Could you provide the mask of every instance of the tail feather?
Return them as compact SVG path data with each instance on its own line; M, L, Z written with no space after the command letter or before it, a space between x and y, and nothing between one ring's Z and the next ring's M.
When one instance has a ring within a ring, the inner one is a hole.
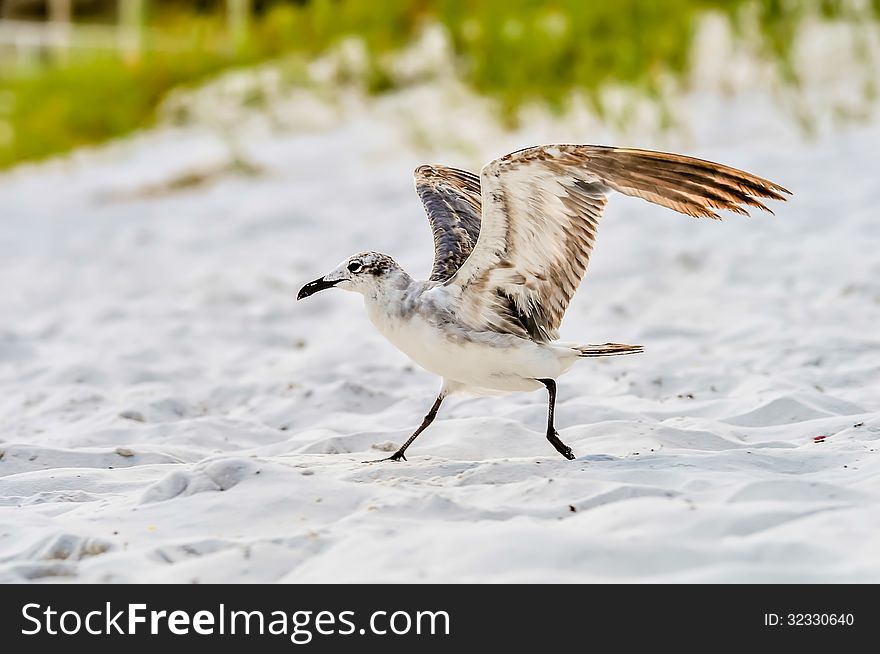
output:
M575 346L574 349L579 353L579 357L594 357L611 356L642 353L644 350L643 346L637 345L630 345L615 343L608 343L600 345L589 345Z

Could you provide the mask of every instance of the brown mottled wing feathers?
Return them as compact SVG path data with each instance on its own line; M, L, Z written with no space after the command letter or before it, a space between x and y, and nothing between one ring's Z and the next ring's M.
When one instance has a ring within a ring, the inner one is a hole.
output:
M749 215L742 205L753 206L772 213L757 197L785 201L784 194L791 194L786 189L774 183L751 174L728 166L686 156L645 150L594 146L557 146L560 151L560 165L581 167L601 177L611 189L629 195L642 198L691 216L720 219L715 209L724 209L745 215ZM513 155L524 154L530 151L525 150Z
M451 278L469 256L479 236L481 219L481 203L480 180L474 173L449 167L424 165L417 168L414 173L416 190L422 201L432 229L435 252L434 261L430 281L445 281Z
M460 287L457 317L476 328L513 334L541 342L557 339L562 317L586 269L608 193L615 191L641 198L690 216L719 218L717 210L723 209L747 215L746 206L769 210L758 198L782 200L789 191L774 183L734 168L686 156L644 150L584 145L548 145L521 150L492 161L483 168L478 184L468 179L468 205L479 210L479 200L471 197L474 187L482 190L482 229L471 254L446 285Z

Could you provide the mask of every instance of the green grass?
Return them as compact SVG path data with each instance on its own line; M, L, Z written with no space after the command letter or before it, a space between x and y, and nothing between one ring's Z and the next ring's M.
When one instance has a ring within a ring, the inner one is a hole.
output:
M61 68L50 67L36 76L15 79L4 85L14 98L9 118L16 136L4 147L0 146L0 167L69 150L82 145L97 143L129 132L150 123L156 106L170 88L196 80L226 67L229 63L222 58L188 57L178 58L151 56L134 65L128 65L116 58L105 58L72 64Z
M631 86L652 97L658 93L661 77L682 76L690 66L692 37L700 15L707 10L721 11L736 20L746 5L755 5L760 24L759 38L766 56L776 62L785 81L798 83L789 59L796 24L803 12L818 6L825 17L833 18L845 15L847 3L833 0L678 0L556 1L518 0L384 0L376 3L353 0L313 0L304 4L278 4L251 23L247 41L232 46L221 16L166 15L153 17L152 25L185 45L179 53L151 52L131 63L112 55L82 57L25 70L0 68L0 169L130 133L153 122L158 104L171 88L196 83L224 69L291 54L313 57L327 50L343 36L356 35L363 39L370 55L368 89L378 93L393 87L392 78L383 70L381 55L407 45L428 21L441 22L451 35L461 77L481 92L496 98L509 116L525 101L540 100L561 108L574 88L587 92L601 112L599 91L608 84ZM872 0L873 14L880 13L880 0Z
M136 61L128 61L114 53L72 54L68 61L43 63L18 70L7 67L0 70L0 169L23 161L38 159L84 145L99 143L149 125L155 118L155 110L168 91L181 85L192 84L234 65L246 65L258 62L260 55L252 50L235 50L227 45L221 21L180 16L174 19L163 36L178 40L185 45L180 51L170 52L148 50ZM4 120L12 129L2 130Z

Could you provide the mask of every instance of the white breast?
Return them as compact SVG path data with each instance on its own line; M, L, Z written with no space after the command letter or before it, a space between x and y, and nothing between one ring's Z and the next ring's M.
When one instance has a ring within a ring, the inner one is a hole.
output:
M503 391L532 390L543 386L535 378L556 377L571 364L567 361L563 364L554 348L502 335L483 335L478 339L472 339L464 332L446 329L414 312L403 318L388 311L387 304L365 298L365 303L369 317L378 330L395 346L423 368L446 379L471 387Z

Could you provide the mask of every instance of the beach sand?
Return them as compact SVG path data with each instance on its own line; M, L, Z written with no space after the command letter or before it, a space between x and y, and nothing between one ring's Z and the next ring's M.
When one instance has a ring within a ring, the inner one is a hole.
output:
M246 134L239 145L262 174L221 173L206 183L163 191L170 180L222 165L229 153L209 130L162 129L95 151L13 171L0 182L0 581L121 582L853 582L880 581L880 386L880 230L876 194L880 126L873 121L805 136L764 97L694 94L688 101L687 132L623 143L611 131L585 131L563 118L548 118L512 131L479 130L463 105L444 123L442 105L424 110L440 119L432 146L414 146L400 115L402 106L428 107L433 91L413 89L408 97L380 100L320 131ZM363 465L405 440L431 405L440 381L415 366L372 330L358 296L333 290L296 303L297 288L363 248L388 252L417 278L429 274L432 252L430 230L412 186L411 170L426 161L470 167L519 147L554 141L612 143L680 151L749 170L793 190L789 203L772 203L776 214L697 221L631 198L612 197L585 280L562 325L566 341L642 343L645 355L580 362L559 384L557 427L578 458L567 462L544 439L546 393L449 399L435 424L409 449L409 463ZM467 147L435 146L458 128L472 140Z

